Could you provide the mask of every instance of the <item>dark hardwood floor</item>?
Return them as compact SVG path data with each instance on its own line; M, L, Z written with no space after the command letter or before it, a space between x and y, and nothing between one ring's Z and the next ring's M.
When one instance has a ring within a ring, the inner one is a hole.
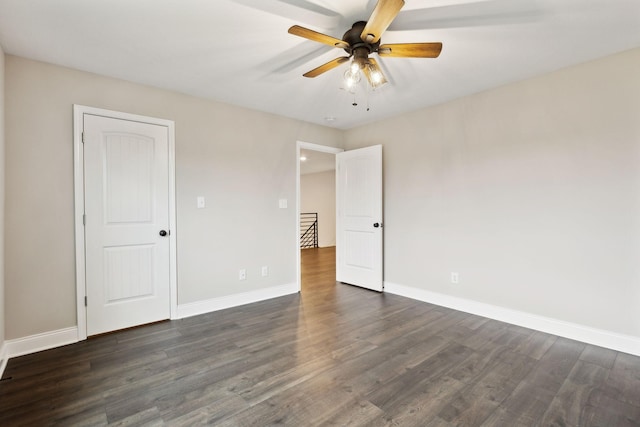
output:
M640 426L640 358L393 295L376 293L334 282L333 248L303 250L303 293L180 320L165 322L93 338L83 342L10 360L0 385L0 426L198 425L245 426L287 425L292 426L336 425L345 426Z

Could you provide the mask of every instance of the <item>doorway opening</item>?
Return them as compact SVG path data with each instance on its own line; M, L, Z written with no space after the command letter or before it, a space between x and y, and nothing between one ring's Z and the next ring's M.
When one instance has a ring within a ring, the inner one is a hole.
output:
M307 283L323 281L335 282L336 219L335 205L336 197L335 176L335 155L344 150L338 148L297 141L297 238L296 242L298 290L302 291ZM301 219L302 214L306 217L317 218L317 222L308 223ZM313 233L317 234L313 238L318 244L309 244L310 236ZM301 249L302 245L309 248ZM306 242L301 245L301 239Z

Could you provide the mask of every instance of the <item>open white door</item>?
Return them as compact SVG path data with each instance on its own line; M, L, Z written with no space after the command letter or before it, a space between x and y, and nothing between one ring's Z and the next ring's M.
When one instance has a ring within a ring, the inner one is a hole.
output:
M337 173L336 190L337 229L336 280L342 282L381 292L383 288L383 243L382 220L382 145L368 147L336 154L336 169Z

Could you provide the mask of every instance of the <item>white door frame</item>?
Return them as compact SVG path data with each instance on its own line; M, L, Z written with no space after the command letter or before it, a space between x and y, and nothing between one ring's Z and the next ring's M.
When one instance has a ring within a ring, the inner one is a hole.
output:
M76 295L77 317L78 340L85 340L87 336L86 311L85 300L86 290L85 257L84 198L84 149L82 141L83 123L83 114L88 114L164 126L168 128L169 160L169 210L170 284L170 298L171 302L170 313L171 319L177 318L177 274L176 239L177 229L176 225L175 178L175 125L173 121L74 104L73 109L74 166L75 236L76 280Z
M335 154L345 151L344 149L301 141L297 141L296 150L296 232L295 234L296 238L295 247L296 252L297 288L299 293L301 290L301 264L300 241L300 215L301 211L300 204L300 153L301 149L326 153Z

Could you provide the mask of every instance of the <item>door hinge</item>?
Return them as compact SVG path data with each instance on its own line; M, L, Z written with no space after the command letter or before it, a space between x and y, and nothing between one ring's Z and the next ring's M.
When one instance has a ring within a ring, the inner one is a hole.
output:
M86 308L88 304L88 300L86 295L84 298L84 304Z
M83 219L82 217L83 225L84 226L86 226L86 214L83 214Z
M85 143L85 135L83 131L81 134L81 139L82 143Z

